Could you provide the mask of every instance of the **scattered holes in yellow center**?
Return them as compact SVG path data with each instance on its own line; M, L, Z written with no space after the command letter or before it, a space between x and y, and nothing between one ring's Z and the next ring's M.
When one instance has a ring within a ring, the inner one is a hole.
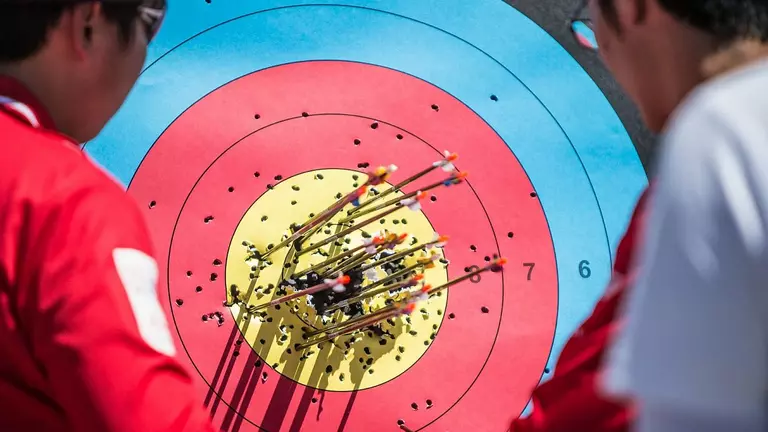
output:
M245 339L265 362L285 376L304 385L332 391L349 391L370 388L392 380L412 366L427 350L441 325L448 295L447 291L418 304L415 312L409 317L397 317L381 326L394 337L380 337L369 331L337 337L333 343L325 343L297 352L294 345L305 342L304 330L323 327L323 321L308 304L306 297L262 310L265 314L246 317L239 305L232 306L232 312ZM311 213L321 211L337 200L338 193L345 194L367 179L364 173L338 169L330 169L307 172L285 180L266 192L251 206L236 229L228 254L226 274L227 286L236 285L249 305L259 305L279 297L277 288L289 249L284 247L268 257L272 264L256 273L255 279L242 242L246 240L254 244L259 251L266 251L269 244L277 245L292 223L304 223ZM362 244L363 232L374 236L384 230L399 234L407 233L413 237L395 249L397 251L434 239L435 233L424 213L404 208L348 236L341 247L330 245L341 250ZM444 263L436 262L434 267L425 271L425 281L435 287L448 281ZM310 253L301 256L295 268L298 272L326 259L320 254ZM316 242L336 232L336 226L326 226L311 240ZM366 310L375 310L384 304L383 297L363 304ZM348 319L340 310L329 318L326 325ZM414 263L423 253L407 258L405 265ZM376 187L380 192L392 186L387 184ZM346 215L346 209L333 220L339 220ZM372 214L359 219L368 219Z

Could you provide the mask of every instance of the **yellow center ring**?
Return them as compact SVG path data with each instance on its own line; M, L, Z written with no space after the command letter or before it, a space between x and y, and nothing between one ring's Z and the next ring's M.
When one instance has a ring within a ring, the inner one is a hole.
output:
M240 305L235 304L231 309L244 338L265 362L283 375L303 385L330 391L351 391L375 387L396 378L418 361L428 348L441 325L448 297L447 291L418 304L415 312L409 317L397 317L381 326L394 337L381 337L370 331L339 337L332 343L325 343L297 352L294 345L306 342L304 332L350 319L340 311L336 311L325 324L308 304L306 296L283 304L265 309L259 314L248 316ZM260 305L280 297L278 286L289 248L282 248L269 256L270 265L256 272L252 270L253 263L247 261L247 249L241 244L245 240L253 244L260 251L266 251L269 245L278 245L292 223L300 224L306 221L311 213L321 211L337 200L338 193L345 194L368 178L365 174L340 168L307 172L283 181L261 196L248 210L238 225L229 248L226 272L227 286L236 285L247 305ZM432 241L436 233L422 211L414 212L404 208L348 236L341 248L352 248L363 243L363 232L370 236L385 230L394 233L407 233L413 237L395 250L404 250L413 244ZM448 281L446 266L439 262L424 271L424 281L435 287ZM328 258L317 254L309 253L300 256L295 272L299 272ZM365 311L375 310L384 304L383 295L363 303ZM332 227L325 226L313 240L317 241L335 232ZM406 258L405 265L413 264L423 253ZM386 190L391 185L378 185L379 190ZM346 214L344 210L334 220L342 219ZM381 270L379 277L386 277Z

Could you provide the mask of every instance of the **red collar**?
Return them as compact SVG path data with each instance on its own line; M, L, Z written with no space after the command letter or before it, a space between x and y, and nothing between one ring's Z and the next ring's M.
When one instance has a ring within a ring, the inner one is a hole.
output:
M5 111L22 121L27 123L34 127L38 127L55 131L56 127L48 112L34 95L20 82L12 78L0 75L0 110Z

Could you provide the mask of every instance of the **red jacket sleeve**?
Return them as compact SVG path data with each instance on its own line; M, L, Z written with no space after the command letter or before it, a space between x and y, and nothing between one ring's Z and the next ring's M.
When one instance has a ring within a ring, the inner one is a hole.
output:
M597 379L606 349L621 324L615 320L616 310L620 302L622 286L611 286L613 293L607 295L596 307L592 315L566 344L557 363L554 376L534 390L532 398L533 410L530 416L513 422L510 432L625 432L629 430L634 414L632 407L617 403L603 396L597 384ZM623 275L615 275L614 284L622 285L625 281Z
M65 192L56 205L30 213L29 247L36 259L24 264L26 274L34 275L17 296L17 308L34 356L50 383L52 395L64 410L72 431L213 431L209 419L195 393L191 376L176 358L175 347L157 292L157 268L151 252L151 244L137 207L117 185L102 184L72 192Z

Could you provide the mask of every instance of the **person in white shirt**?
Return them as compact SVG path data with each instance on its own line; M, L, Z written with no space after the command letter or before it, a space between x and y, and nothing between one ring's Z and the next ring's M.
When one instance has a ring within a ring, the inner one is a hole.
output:
M608 354L602 384L607 394L635 400L639 415L636 430L643 432L747 432L768 431L768 44L768 0L591 0L589 8L600 54L619 82L636 103L650 128L661 133L659 155L652 184L649 212L634 285L625 303L626 325Z

